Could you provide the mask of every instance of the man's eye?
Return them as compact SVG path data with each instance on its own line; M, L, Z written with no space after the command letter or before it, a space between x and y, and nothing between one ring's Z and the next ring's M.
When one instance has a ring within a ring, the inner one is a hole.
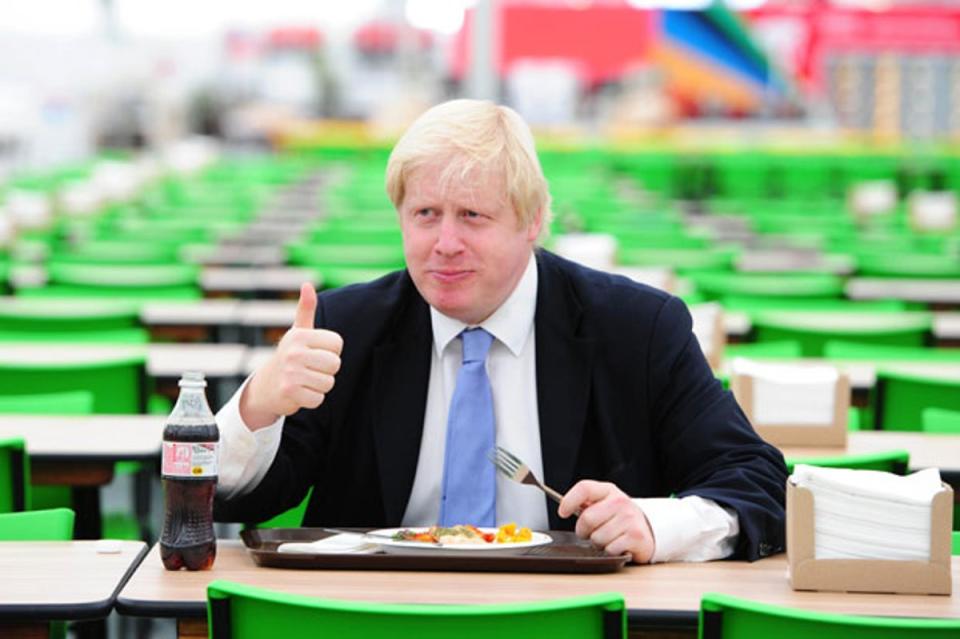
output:
M481 214L475 211L470 210L466 210L465 212L464 210L464 216L468 218L477 218L481 217Z
M418 217L429 217L432 213L432 209L426 208L422 208L424 209L419 209L414 212L414 215Z

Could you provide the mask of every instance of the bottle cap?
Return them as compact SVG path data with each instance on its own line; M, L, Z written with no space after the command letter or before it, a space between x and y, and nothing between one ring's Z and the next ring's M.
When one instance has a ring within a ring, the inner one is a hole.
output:
M182 375L177 385L181 387L187 386L194 387L206 387L207 384L203 373L198 371L185 371Z

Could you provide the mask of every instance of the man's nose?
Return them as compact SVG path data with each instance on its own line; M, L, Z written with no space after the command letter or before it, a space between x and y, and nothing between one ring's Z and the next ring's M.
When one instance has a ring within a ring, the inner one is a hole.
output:
M462 241L459 228L455 215L444 215L441 220L435 245L435 250L441 253L447 254L459 252L462 248Z

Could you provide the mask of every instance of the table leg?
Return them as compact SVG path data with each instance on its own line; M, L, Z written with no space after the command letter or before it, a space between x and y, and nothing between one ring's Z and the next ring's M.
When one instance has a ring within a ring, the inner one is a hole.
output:
M0 622L0 636L10 639L47 639L49 635L49 623L41 622Z
M208 635L207 621L206 618L182 618L177 620L177 635L178 639L207 639Z
M99 486L73 486L71 489L73 502L76 513L74 539L80 539L97 540L102 538L102 518Z
M695 639L697 636L697 629L683 630L654 630L632 629L628 628L627 639Z

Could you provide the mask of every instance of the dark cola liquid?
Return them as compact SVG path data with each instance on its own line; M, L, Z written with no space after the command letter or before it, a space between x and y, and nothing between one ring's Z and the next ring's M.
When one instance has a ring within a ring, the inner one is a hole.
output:
M164 497L165 515L160 544L160 554L164 567L170 570L185 568L189 570L203 570L211 568L216 555L216 539L214 534L212 508L217 482L217 477L187 477L163 474L162 478ZM194 425L167 424L164 433L164 442L216 442L219 438L216 424Z

